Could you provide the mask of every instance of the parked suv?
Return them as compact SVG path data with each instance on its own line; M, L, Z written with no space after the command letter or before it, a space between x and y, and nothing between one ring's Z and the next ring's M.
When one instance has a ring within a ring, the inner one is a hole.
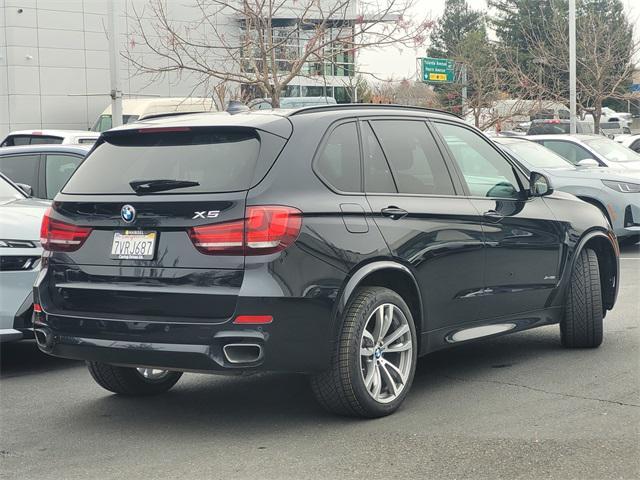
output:
M317 400L331 412L362 417L378 417L396 411L410 389L418 356L471 341L559 322L564 347L597 347L602 341L602 317L614 306L618 285L618 253L615 237L599 209L553 189L543 174L528 176L483 135L452 114L407 107L352 105L315 107L288 111L245 112L232 116L202 114L152 120L107 131L56 198L42 225L43 267L34 288L35 330L40 349L53 355L85 360L94 379L104 388L123 395L155 394L170 389L185 371L208 373L248 373L268 370L309 373Z

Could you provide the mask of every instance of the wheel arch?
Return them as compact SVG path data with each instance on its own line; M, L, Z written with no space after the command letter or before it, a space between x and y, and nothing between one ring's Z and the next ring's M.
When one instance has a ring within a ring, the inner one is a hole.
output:
M610 225L613 225L610 213L604 204L599 200L595 198L589 196L581 195L576 195L579 199L596 207L600 209L605 216L608 221Z
M424 331L424 320L422 300L417 281L409 268L401 263L389 260L384 260L365 264L351 274L339 294L334 315L334 335L338 334L341 323L341 318L357 288L365 286L376 286L388 288L400 295L407 304L411 312L419 341L420 333Z
M601 231L591 231L584 235L576 246L571 264L571 268L569 272L573 271L574 266L577 259L583 249L588 248L594 250L598 258L601 287L603 299L603 307L606 311L612 309L616 300L619 285L619 249L617 241L612 233L605 233Z

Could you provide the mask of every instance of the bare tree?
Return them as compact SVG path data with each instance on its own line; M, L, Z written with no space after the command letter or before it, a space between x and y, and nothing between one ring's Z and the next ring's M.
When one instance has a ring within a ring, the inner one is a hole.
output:
M577 21L577 100L579 110L593 114L595 133L599 131L603 102L607 99L626 99L631 97L626 88L630 81L634 68L633 58L638 52L638 42L633 40L633 28L622 11L605 11L603 2L590 3L584 1L579 3L579 13ZM524 68L511 51L503 56L508 62L510 72L514 78L515 89L522 98L542 99L568 103L569 97L568 83L569 69L568 33L567 12L557 5L544 17L542 28L525 25L521 32L530 47L530 54L538 68L540 75L531 75L531 68ZM538 37L542 34L546 36L544 42ZM600 9L594 8L594 4L602 4ZM606 3L616 6L616 1Z
M309 77L320 81L327 76L355 76L353 59L357 51L364 48L397 45L421 45L433 23L425 19L417 21L406 14L416 0L365 0L356 2L352 0L194 0L198 21L185 23L172 20L167 10L166 0L149 0L143 11L134 11L132 20L134 25L133 34L140 38L146 51L142 54L133 47L128 49L125 56L135 68L136 74L148 74L154 78L171 73L193 75L196 84L208 87L219 83L240 85L270 99L276 108L285 89L296 77Z
M432 108L436 108L440 106L436 95L431 87L421 82L409 79L397 80L388 79L373 83L371 87L372 93L372 103L387 104L396 104Z
M454 57L459 66L458 70L466 69L467 98L464 105L466 111L462 112L461 85L454 84L444 87L445 98L450 102L456 104L450 109L455 112L471 116L476 127L482 130L493 128L499 129L518 121L528 120L533 106L531 102L524 98L510 98L509 89L514 79L510 72L502 66L502 61L498 58L499 47L488 39L484 30L477 30L469 33L460 41L454 53ZM460 70L457 76L462 77Z

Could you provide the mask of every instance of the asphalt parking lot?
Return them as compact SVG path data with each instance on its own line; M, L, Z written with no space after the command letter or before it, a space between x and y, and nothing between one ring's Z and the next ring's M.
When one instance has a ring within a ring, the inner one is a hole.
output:
M557 325L459 347L420 359L413 389L401 410L391 417L367 421L331 417L315 404L303 375L264 375L238 378L187 374L171 392L155 398L127 399L109 394L94 383L82 363L51 358L39 353L32 341L3 345L0 387L0 477L8 479L163 478L286 479L381 478L640 479L640 247L623 249L621 288L617 306L605 319L605 342L597 351L561 349Z

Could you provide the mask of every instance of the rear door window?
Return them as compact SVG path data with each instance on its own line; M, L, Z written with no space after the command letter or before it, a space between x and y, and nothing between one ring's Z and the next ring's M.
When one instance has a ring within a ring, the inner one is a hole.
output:
M83 158L75 155L57 154L47 154L45 162L45 174L46 198L51 199L57 194L70 177L82 160Z
M195 128L137 130L106 133L100 143L78 168L62 192L70 194L130 194L135 193L129 182L157 180L178 180L198 183L198 185L188 186L156 193L210 193L246 190L252 186L261 144L260 138L254 130L248 129L196 127Z
M355 122L348 122L338 126L331 131L327 140L322 146L314 166L316 171L321 178L337 190L344 192L361 192L360 151L358 141L358 132Z
M38 184L38 172L40 157L39 153L34 155L10 155L0 156L0 171L10 178L13 182L26 184L31 186L35 189Z
M399 193L420 194L438 194L451 195L455 193L452 181L439 150L425 123L421 121L401 120L376 120L371 122L372 127L381 145L392 172Z

